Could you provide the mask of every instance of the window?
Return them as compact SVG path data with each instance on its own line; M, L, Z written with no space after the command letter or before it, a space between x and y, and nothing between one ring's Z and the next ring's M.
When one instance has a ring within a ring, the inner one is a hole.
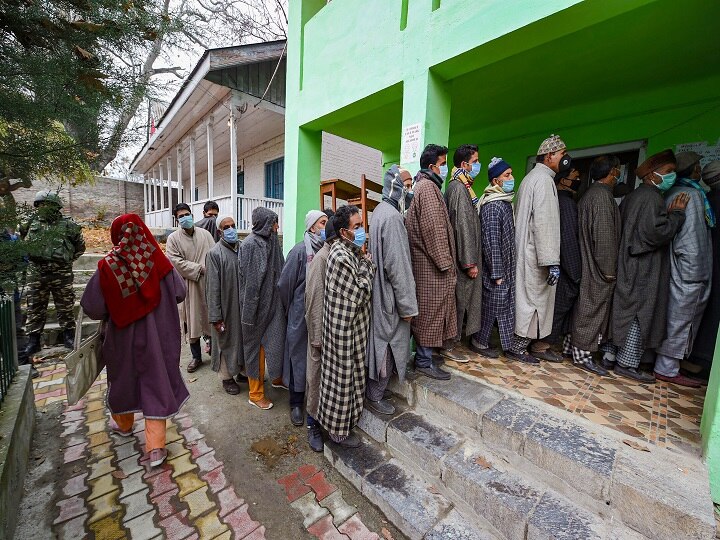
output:
M243 195L244 193L244 171L238 171L237 174L237 194L239 195Z
M265 163L265 196L268 198L283 199L284 195L284 158Z

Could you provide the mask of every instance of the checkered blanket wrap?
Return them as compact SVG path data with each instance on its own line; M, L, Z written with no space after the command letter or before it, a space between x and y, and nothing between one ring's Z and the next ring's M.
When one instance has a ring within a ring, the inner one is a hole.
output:
M123 298L136 293L145 281L153 267L154 263L151 257L155 249L153 245L145 241L144 235L136 223L128 223L123 226L121 239L109 254L105 256L105 260L118 281Z
M375 268L371 262L360 257L355 249L341 240L333 245L328 259L323 316L319 409L317 419L330 434L341 437L347 436L358 421L362 411L366 380L365 371L365 361L371 317L371 295Z

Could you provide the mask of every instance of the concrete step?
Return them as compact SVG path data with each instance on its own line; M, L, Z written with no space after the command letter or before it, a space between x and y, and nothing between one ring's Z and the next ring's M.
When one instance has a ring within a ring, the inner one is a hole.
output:
M46 323L54 323L58 322L57 315L56 305L52 301L48 303ZM73 312L74 318L76 318L79 312L80 306L79 296L76 292L76 300L74 305Z
M328 441L325 446L325 456L367 499L380 508L395 526L411 540L429 539L436 540L456 539L467 540L494 540L498 538L489 531L480 529L470 524L453 508L452 504L432 485L406 470L403 464L392 458L378 443L363 435L361 448L347 449Z
M84 270L90 270L94 272L97 268L98 261L102 259L105 255L105 253L100 254L94 253L83 253L73 264L73 271Z
M73 285L77 284L86 285L95 272L95 270L81 269L80 270L74 269L73 272Z
M46 323L43 333L42 342L44 346L53 346L62 344L63 338L62 334L63 334L62 330L57 322ZM99 325L99 321L85 320L82 325L82 338L86 338L96 331Z
M527 493L535 507L549 497L561 509L572 501L570 508L590 529L599 531L593 538L613 538L613 528L607 528L607 521L631 528L648 538L668 539L687 538L710 539L715 537L715 524L706 467L697 457L650 446L650 452L638 451L622 443L622 437L615 432L541 403L523 399L454 372L452 381L439 381L411 375L404 384L393 382L391 389L408 400L392 419L380 419L365 410L359 426L385 446L394 457L405 463L423 465L417 473L441 478L445 487L462 500L454 502L460 507L464 501L497 527L504 522L484 516L488 507L472 501L488 501L492 494L500 508L502 501L493 492ZM489 471L476 471L466 458L487 451L491 463L500 455L500 467L489 467L495 471L505 469L509 472L500 478ZM523 514L518 510L516 517L526 524L527 531L542 527L533 521L536 512ZM463 489L461 479L471 477L486 486L482 489L467 485ZM517 531L505 537L514 538Z
M605 504L595 504L591 510L582 507L576 500L575 493L560 486L556 489L548 486L529 468L516 469L505 451L489 447L477 438L446 427L438 417L417 414L400 402L397 398L398 411L391 417L377 415L368 410L363 411L360 428L373 434L373 438L385 437L384 447L405 471L409 471L435 487L452 505L465 522L484 530L491 529L498 538L526 540L539 538L578 539L629 539L638 540L647 538L623 526Z

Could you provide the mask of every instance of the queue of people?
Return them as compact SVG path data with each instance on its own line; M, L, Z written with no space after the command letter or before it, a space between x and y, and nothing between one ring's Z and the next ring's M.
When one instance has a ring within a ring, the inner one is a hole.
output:
M395 165L384 175L382 201L373 212L368 234L357 206L307 212L303 239L283 257L278 236L278 215L263 207L252 212L252 233L241 242L234 218L207 205L202 225L194 223L189 206L181 202L174 209L180 228L168 237L166 257L137 215L120 216L112 224L113 250L103 259L80 304L91 317L108 320L104 348L110 384L108 400L117 433L127 434L132 411L146 414L147 442L153 465L167 456L159 427L152 423L173 415L188 397L178 366L181 331L190 344L192 358L186 369L191 372L203 365L199 338L210 335L212 366L227 394L238 395L246 383L249 403L264 411L274 406L264 393L265 375L274 387L288 389L292 425L307 425L310 448L323 451L323 430L334 443L353 448L361 444L354 431L364 406L386 416L395 412L386 390L394 373L402 380L410 367L413 347L416 374L447 381L452 375L442 367L443 358L469 361L455 350L462 341L481 356L531 364L568 361L597 376L616 375L651 385L656 379L694 388L703 382L680 372L682 364L702 378L708 375L720 314L709 299L718 297L718 249L715 218L720 200L720 161L700 167L700 155L667 150L649 157L636 168L641 183L618 206L613 191L622 172L619 158L608 154L594 159L588 172L590 185L578 202L579 176L561 138L554 134L540 144L534 166L517 188L511 164L496 156L489 162L487 187L478 195L473 187L481 169L477 145L461 145L454 153L449 175L448 148L430 143L423 151L417 175ZM641 362L655 355L653 371L642 370ZM491 343L495 326L500 343ZM701 179L711 188L709 195L699 183Z

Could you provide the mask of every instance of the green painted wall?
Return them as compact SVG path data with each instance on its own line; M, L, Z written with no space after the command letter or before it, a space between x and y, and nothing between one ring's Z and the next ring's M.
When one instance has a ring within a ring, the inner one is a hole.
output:
M319 203L321 130L381 149L386 165L400 161L402 127L417 123L422 125L422 144L433 142L453 147L466 142L478 143L484 167L493 155L501 155L515 167L517 177L522 179L527 159L550 133L559 133L572 150L645 139L648 154L684 142L717 141L720 136L720 44L714 27L720 18L720 2L705 0L486 0L332 0L292 0L289 15L286 128L286 236L300 239L304 214ZM713 474L713 496L720 503L720 419L718 397L720 375L714 372L702 426L706 454ZM417 171L417 160L402 164Z
M720 503L720 401L719 397L720 383L720 370L716 363L720 357L720 335L716 343L713 368L707 390L701 425L703 451L710 474L711 490L714 502Z

